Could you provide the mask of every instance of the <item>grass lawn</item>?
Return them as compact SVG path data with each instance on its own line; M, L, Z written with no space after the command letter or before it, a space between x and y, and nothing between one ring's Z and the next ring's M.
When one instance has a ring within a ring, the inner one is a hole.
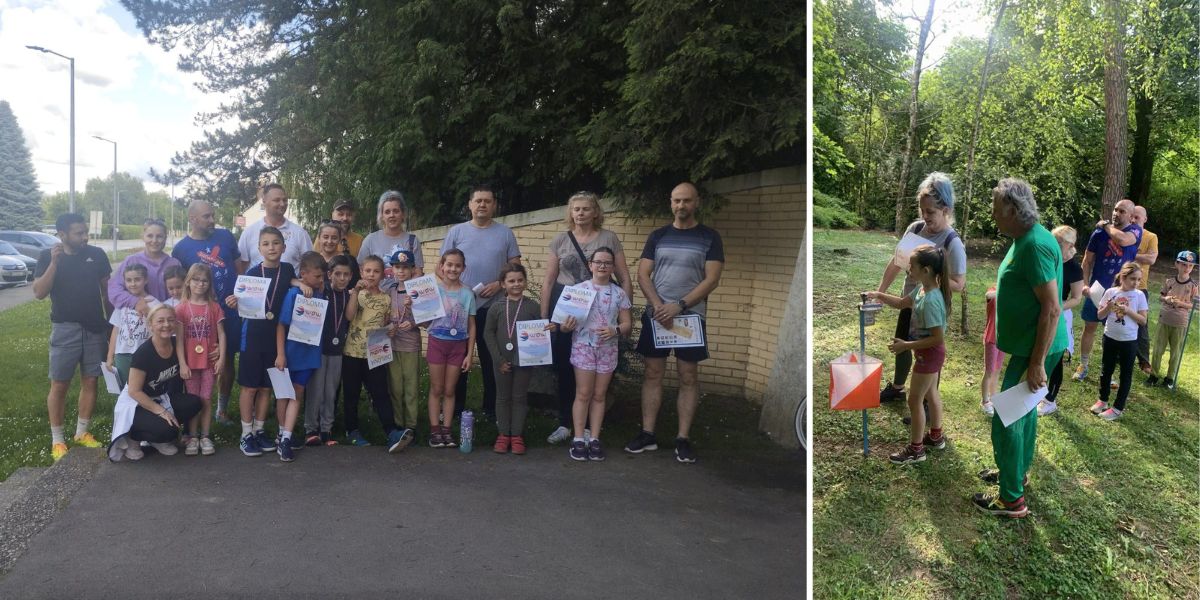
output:
M983 292L994 281L1000 256L970 260L968 274L970 337L959 335L959 298L955 298L941 387L949 446L918 465L897 468L886 457L907 443L907 428L900 420L907 408L892 403L870 411L871 456L862 457L861 412L828 410L829 360L858 346L857 292L875 288L897 240L889 234L818 230L813 236L814 475L813 480L814 595L823 598L1195 598L1200 592L1200 494L1198 490L1198 401L1200 377L1197 326L1193 324L1177 391L1144 387L1145 376L1136 372L1127 412L1118 422L1102 422L1086 410L1096 400L1100 343L1097 339L1091 374L1085 383L1065 382L1059 400L1060 412L1039 421L1037 453L1027 494L1031 515L1024 520L1003 520L981 514L969 503L971 493L988 489L975 476L980 469L993 466L989 419L979 410L982 361ZM876 325L868 329L867 354L884 359L885 382L894 363L885 347L894 330L896 311L885 308ZM1150 285L1152 327L1157 324L1157 292L1163 278L1156 270ZM1083 330L1077 318L1075 336Z

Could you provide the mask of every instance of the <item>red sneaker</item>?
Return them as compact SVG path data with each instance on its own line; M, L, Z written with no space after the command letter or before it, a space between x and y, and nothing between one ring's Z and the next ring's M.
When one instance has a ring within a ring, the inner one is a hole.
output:
M511 436L505 435L498 435L493 448L494 452L501 454L504 454L509 452Z
M522 436L510 436L511 448L512 453L516 455L524 455L526 452L526 446Z

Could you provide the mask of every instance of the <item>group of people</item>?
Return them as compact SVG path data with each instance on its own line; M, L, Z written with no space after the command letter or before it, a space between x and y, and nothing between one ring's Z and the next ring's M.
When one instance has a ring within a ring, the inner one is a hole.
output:
M1038 417L1056 413L1065 364L1074 356L1073 310L1079 305L1084 326L1074 381L1085 380L1095 332L1103 322L1102 365L1096 400L1090 412L1109 422L1120 418L1126 409L1136 360L1140 359L1146 385L1175 385L1189 313L1200 296L1200 285L1190 276L1198 255L1186 249L1176 256L1174 273L1166 278L1160 292L1161 309L1152 352L1149 343L1147 279L1158 254L1157 237L1145 230L1147 211L1126 199L1116 203L1110 219L1098 221L1089 239L1081 265L1075 261L1076 230L1064 224L1049 232L1041 223L1030 184L1018 179L1002 179L992 191L992 215L1001 234L1014 240L999 267L996 284L987 291L981 408L992 420L991 436L997 468L979 472L982 481L999 485L999 494L977 493L972 502L985 513L1009 517L1026 516L1024 490L1035 451ZM888 263L878 288L866 296L900 310L890 351L896 355L894 376L879 394L882 402L906 400L910 410L908 444L888 458L896 465L926 461L928 450L946 448L943 408L938 386L946 354L944 336L953 292L964 289L967 262L965 247L953 228L954 191L948 176L933 172L919 186L917 196L921 217L904 231L925 239L908 256L906 269L895 260ZM1046 388L1045 400L1006 427L991 402L994 394L1025 382L1031 394ZM886 293L902 270L907 272L901 296ZM1172 363L1164 371L1161 358L1169 345ZM1111 381L1119 370L1119 383Z
M55 223L61 243L41 255L33 289L37 298L51 297L50 381L48 400L54 460L69 452L63 428L66 392L78 367L82 379L74 445L102 447L88 430L101 369L109 370L120 384L108 454L113 461L142 459L146 445L163 454L211 455L216 451L210 432L213 421L232 425L229 404L236 371L241 452L250 457L273 451L286 463L304 446L337 445L332 431L337 397L342 392L345 442L357 446L370 445L359 429L358 401L364 387L386 435L388 452L398 452L417 440L419 359L423 350L429 376L427 445L437 448L456 447L452 424L466 404L467 377L477 356L483 379L482 413L497 422L496 453L524 454L528 388L534 367L519 364L515 323L549 318L564 286L584 286L596 295L586 318L551 324L553 367L558 379L559 426L547 439L552 444L568 442L571 460L604 461L601 435L607 392L618 362L618 341L632 332L633 279L618 235L606 228L598 195L586 191L572 195L567 203L566 230L552 240L540 299L525 295L529 279L514 232L494 219L498 206L495 190L483 184L469 190L470 220L450 228L433 269L445 316L417 324L404 282L426 274L420 240L406 228L407 205L401 193L387 190L377 201L377 230L364 237L352 231L354 204L340 200L316 231L316 245L303 227L287 219L288 197L282 185L268 184L260 191L265 218L249 225L238 238L216 226L212 205L196 200L188 208L189 233L166 254L167 229L160 220L147 220L143 229L144 250L122 260L114 278L106 254L87 244L87 224L79 214L62 214ZM667 356L675 352L679 377L676 460L689 464L697 459L688 437L698 402L697 365L708 357L707 347L656 348L651 321L669 329L680 314L698 315L703 329L707 296L718 286L724 258L720 234L696 220L701 197L695 185L683 182L670 193L673 222L649 234L635 275L646 302L638 348L645 361L642 431L623 448L634 455L657 448L655 429ZM319 346L288 339L299 298L318 298L328 303ZM237 289L239 274L267 279L265 318L239 318ZM295 398L275 398L276 436L265 431L272 398L269 369L288 370ZM367 336L385 329L394 355L387 365L369 366ZM422 349L421 329L428 330L428 344Z

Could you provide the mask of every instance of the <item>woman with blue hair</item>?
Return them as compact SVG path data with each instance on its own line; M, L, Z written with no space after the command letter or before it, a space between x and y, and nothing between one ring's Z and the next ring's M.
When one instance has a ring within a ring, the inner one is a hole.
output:
M961 239L953 228L954 216L954 193L952 181L945 173L932 172L922 181L917 190L917 201L921 217L909 225L902 235L914 234L926 240L930 244L943 249L948 262L949 280L951 293L963 291L965 285L966 267L966 251ZM881 402L906 401L905 385L912 366L912 352L897 353L894 377L879 394ZM911 309L900 310L894 337L903 340L913 340ZM877 291L885 294L903 269L892 259L886 267ZM901 296L908 296L920 283L906 273Z

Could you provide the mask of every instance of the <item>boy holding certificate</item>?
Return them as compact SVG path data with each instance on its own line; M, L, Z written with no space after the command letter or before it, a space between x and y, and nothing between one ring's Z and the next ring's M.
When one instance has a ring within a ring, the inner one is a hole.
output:
M396 427L412 429L414 437L418 424L418 382L421 335L413 316L412 301L407 292L404 283L413 277L417 268L414 254L406 249L397 249L389 258L393 272L393 277L397 284L390 291L393 329L392 342L393 360L388 364L389 388Z
M293 430L304 400L305 387L316 369L321 366L321 349L319 342L315 345L287 338L296 316L297 298L303 296L300 288L290 288L285 298L276 330L276 359L273 366L281 371L287 369L295 392L295 399L277 398L276 404L279 432L276 441L276 450L282 462L291 462L294 458L294 451L305 446L300 436L293 436ZM300 281L312 290L312 298L326 300L325 279L328 264L319 253L311 251L303 254L300 260Z

